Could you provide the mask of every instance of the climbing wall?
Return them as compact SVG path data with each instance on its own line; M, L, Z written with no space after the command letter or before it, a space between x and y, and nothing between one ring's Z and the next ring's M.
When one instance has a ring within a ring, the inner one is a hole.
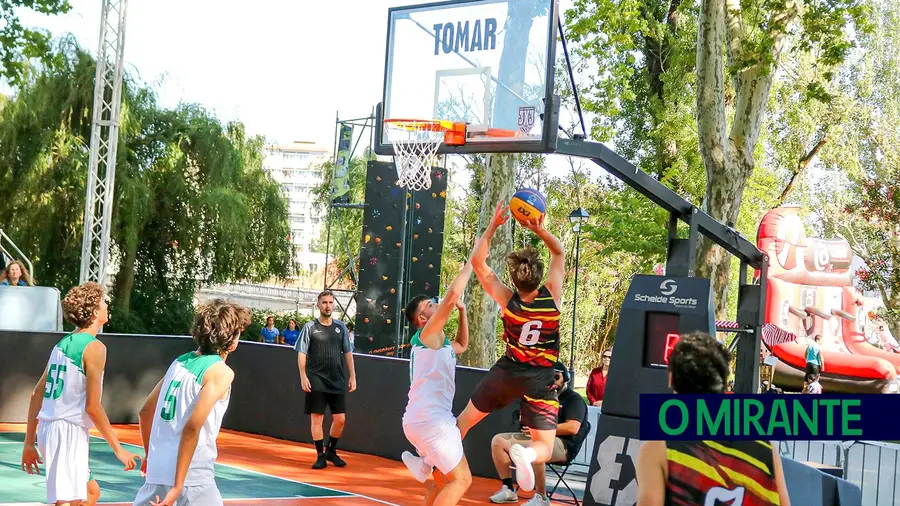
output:
M363 222L355 331L356 352L394 356L398 345L397 329L400 324L400 357L408 356L408 334L403 307L412 296L420 294L435 296L439 294L447 182L445 169L435 168L432 172L432 187L428 190L409 192L396 185L397 176L393 163L373 161L368 163L365 197L366 206Z

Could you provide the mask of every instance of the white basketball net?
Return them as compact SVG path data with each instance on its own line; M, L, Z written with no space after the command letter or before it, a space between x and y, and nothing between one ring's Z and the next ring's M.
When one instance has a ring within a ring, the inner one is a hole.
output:
M388 139L392 142L395 152L394 159L398 174L398 185L416 191L428 189L432 186L431 168L437 164L437 151L444 138L444 131L440 129L436 130L426 123L407 123L400 125L386 123L385 127L390 134Z

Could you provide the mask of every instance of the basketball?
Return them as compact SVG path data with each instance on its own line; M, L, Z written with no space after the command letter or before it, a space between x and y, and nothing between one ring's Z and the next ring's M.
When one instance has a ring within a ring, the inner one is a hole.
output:
M519 190L515 193L510 201L510 211L513 217L521 223L523 220L541 218L546 211L546 199L541 193L533 189L528 188Z

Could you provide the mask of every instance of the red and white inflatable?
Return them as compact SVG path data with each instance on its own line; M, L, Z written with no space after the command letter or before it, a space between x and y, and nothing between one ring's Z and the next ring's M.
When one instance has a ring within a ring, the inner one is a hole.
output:
M876 301L864 298L854 286L851 268L853 253L846 241L808 238L795 206L783 206L767 213L760 224L757 240L759 248L769 256L765 321L798 336L795 341L767 346L777 359L774 382L779 387L802 388L805 371L807 338L821 333L824 365L820 380L826 393L872 393L897 393L900 370L900 350L883 321L870 321L870 314ZM885 343L885 350L867 342L867 335L877 337Z

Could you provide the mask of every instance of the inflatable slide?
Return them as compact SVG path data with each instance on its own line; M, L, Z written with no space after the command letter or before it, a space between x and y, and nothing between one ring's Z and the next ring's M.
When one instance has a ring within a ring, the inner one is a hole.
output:
M758 247L770 257L766 282L767 294L765 322L791 334L791 339L767 340L764 332L764 343L777 359L774 382L779 387L794 390L802 389L805 371L807 341L819 333L822 337L822 352L824 363L820 381L826 393L897 393L900 370L900 348L884 322L876 317L874 310L879 301L866 298L854 287L852 268L853 254L847 241L807 238L797 206L783 206L767 212L758 229ZM882 343L882 347L872 345L876 340Z

